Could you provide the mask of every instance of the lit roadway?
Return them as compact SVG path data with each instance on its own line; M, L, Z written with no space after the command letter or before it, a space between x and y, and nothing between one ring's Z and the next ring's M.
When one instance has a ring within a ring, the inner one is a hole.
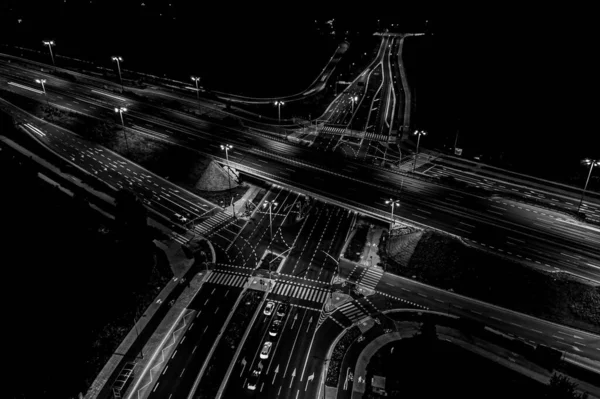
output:
M158 377L152 391L147 398L186 398L198 375L210 350L214 343L226 319L241 291L241 288L209 283L204 283L202 287L188 307L188 309L196 311L193 321L182 337L172 356L168 360L163 371Z
M385 217L389 213L383 201L396 193L402 203L395 215L412 221L442 229L470 239L473 245L483 245L538 267L556 267L599 281L598 231L562 220L564 215L469 194L386 170L330 156L317 160L309 149L196 119L165 109L161 109L127 99L128 112L124 115L125 125L141 134L195 149L222 159L219 145L225 140L235 146L229 160L243 171L330 198L360 210ZM351 321L339 310L326 319L320 318L320 310L332 276L333 266L323 251L336 257L346 236L352 215L348 210L317 202L308 205L308 218L294 223L303 196L293 191L274 188L266 198L279 203L273 211L273 241L268 228L268 212L261 208L238 237L241 227L233 222L232 244L222 239L216 275L233 271L243 279L251 273L267 247L280 254L288 250L284 263L275 262L277 284L269 297L276 301L288 301L292 305L284 319L284 325L268 359L260 361L258 354L266 337L265 332L273 318L261 314L253 326L230 375L224 393L236 396L243 391L249 373L261 364L263 370L255 395L316 398L325 354L333 338ZM51 125L28 118L35 128L25 127L51 148L113 185L133 187L149 208L167 216L174 223L180 223L182 215L190 220L208 213L213 206L95 145ZM437 310L474 318L500 330L598 360L598 336L559 326L386 274L377 285L376 290ZM155 392L176 385L168 391L184 398L202 367L209 346L202 344L213 341L240 287L226 284L207 282L191 306L201 314L171 360ZM120 101L75 84L45 75L49 101L91 116L115 121L114 108ZM36 89L31 82L41 74L2 64L0 86L40 102L41 94L5 83L9 81ZM369 300L358 299L365 316L386 308L385 299L376 295Z
M370 166L330 154L326 157L315 157L315 153L306 147L272 140L255 134L249 129L240 129L200 120L175 111L159 108L133 100L127 100L128 112L124 115L125 125L142 135L188 147L222 159L223 155L219 145L225 141L235 146L229 160L243 171L338 200L345 204L386 217L389 211L383 201L391 196L399 196L403 205L395 212L399 217L440 229L468 239L474 245L484 245L507 256L550 270L559 269L600 282L600 232L594 227L568 221L564 215L522 204L457 191L441 185L406 176L391 170ZM48 76L46 86L49 101L88 115L117 122L113 106L120 101L80 85L70 83ZM37 73L5 65L0 71L6 80L30 87ZM3 87L40 101L42 95L0 82ZM511 192L512 186L506 184L506 191ZM74 147L73 152L83 152Z
M322 150L337 150L348 157L365 161L378 160L399 161L401 154L395 143L397 134L405 132L410 124L410 91L406 80L402 57L403 45L406 37L417 36L421 34L409 34L395 35L383 34L378 52L372 62L329 106L319 120L330 126L336 126L345 129L344 136L340 134L322 133L315 139L314 146Z
M221 99L236 103L253 104L268 104L278 100L282 100L288 102L302 100L311 95L317 94L325 88L329 79L335 70L337 65L347 50L349 46L347 42L342 42L336 49L333 55L324 68L310 85L306 89L299 93L282 97L262 98L243 96L218 92L213 92Z
M285 258L276 259L273 263L278 270L278 281L266 299L276 301L277 307L272 316L265 315L262 309L242 349L230 376L223 397L242 397L247 390L248 377L254 369L262 369L262 376L258 382L256 393L259 397L292 397L304 372L310 370L307 366L308 359L306 355L311 345L313 335L318 324L321 307L328 296L335 265L325 253L338 255L346 238L353 214L347 210L331 205L317 202L312 204L307 217L293 225L285 227L274 233L274 241L271 247L278 253L284 253ZM289 212L294 210L297 195L280 195L282 211L277 213L280 219L293 220L295 214ZM268 331L282 302L292 305L283 317L281 330L275 337L269 336ZM265 341L273 341L273 347L268 359L261 359L259 355ZM266 277L269 273L262 272Z

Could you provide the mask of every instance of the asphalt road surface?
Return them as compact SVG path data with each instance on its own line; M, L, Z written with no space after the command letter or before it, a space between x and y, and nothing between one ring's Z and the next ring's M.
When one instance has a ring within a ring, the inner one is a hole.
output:
M424 181L384 168L368 167L361 163L337 158L333 156L316 158L310 148L272 140L262 136L215 123L196 119L173 111L163 110L170 117L159 118L160 112L152 106L132 101L125 116L125 125L142 135L196 149L217 157L223 156L219 146L223 141L223 130L228 132L227 141L235 146L229 157L232 163L245 167L247 172L309 190L376 213L383 216L389 213L384 201L391 196L401 197L402 205L395 213L399 217L450 232L467 239L475 245L481 245L508 256L548 270L562 270L600 283L600 234L594 227L574 222L564 215L526 205L516 205L499 199L469 194L436 184ZM52 93L46 83L49 100L86 114L115 120L114 109L103 104L105 95L90 90L77 100L54 92L61 91L54 87ZM14 86L7 86L11 89L40 100L40 94ZM32 75L31 71L23 71L17 67L17 75ZM200 215L190 213L186 218L191 219ZM80 92L81 88L76 87L66 90ZM505 185L507 191L512 191L511 185ZM145 114L152 110L151 116Z
M537 267L557 268L598 281L599 231L566 219L562 214L497 199L468 194L390 171L334 158L319 160L306 148L271 140L261 136L147 105L131 100L125 126L140 133L222 157L219 148L225 130L235 149L229 154L232 163L252 170L254 175L267 177L337 199L350 205L382 215L389 214L384 200L395 194L400 196L403 205L395 211L397 216L467 237L472 245L480 245L526 261ZM214 276L215 299L230 289L237 289L250 272L268 276L268 270L254 270L267 248L280 255L289 250L283 262L274 262L277 284L268 298L278 303L290 303L290 308L283 321L284 325L269 357L263 361L263 373L256 393L265 396L278 392L285 397L314 397L325 353L333 333L359 317L377 312L382 299L360 299L324 320L320 311L334 268L324 251L336 257L345 238L351 216L349 211L316 201L306 206L299 194L275 187L265 198L278 203L270 215L260 207L248 229L238 236L244 223L234 220L230 225L238 228L220 241L220 259L224 259ZM51 125L33 121L25 129L59 153L113 185L133 187L150 208L167 215L175 223L205 217L204 222L218 222L210 212L221 212L212 205L133 165L115 154ZM597 336L545 322L390 275L384 275L374 285L375 290L434 309L452 309L452 313L468 316L519 336L596 359L599 345ZM114 111L103 95L57 79L48 82L48 100L85 114L103 118L115 118ZM259 366L258 355L266 337L265 332L274 317L263 315L256 321L231 376L225 392L241 392L252 369ZM164 375L171 386L175 372L191 372L199 367L194 357L175 358ZM2 76L10 75L10 81L30 82L34 73L3 65ZM10 90L20 90L39 101L39 93L11 85ZM223 310L209 301L201 308L219 313ZM293 222L303 206L308 217ZM190 386L179 381L181 393ZM221 220L212 232L229 222ZM267 227L273 219L273 236ZM378 278L370 273L370 285ZM189 342L204 339L200 335Z
M176 349L168 360L162 372L159 376L148 398L186 398L214 342L237 298L242 289L240 288L210 283L204 283L202 287L188 308L197 312L195 318L182 337Z

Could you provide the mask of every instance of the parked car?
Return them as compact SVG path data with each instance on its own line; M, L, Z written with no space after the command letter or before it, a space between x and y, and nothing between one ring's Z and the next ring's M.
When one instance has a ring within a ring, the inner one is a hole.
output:
M272 346L272 342L268 341L266 342L265 342L261 351L260 356L261 359L267 359L269 356Z
M277 335L281 329L282 324L282 320L280 319L275 319L271 324L270 328L269 329L269 335L274 337L277 336Z
M262 370L260 369L255 369L251 374L248 380L247 387L250 390L255 390Z
M265 307L264 312L265 315L270 316L273 312L275 305L275 303L271 301L269 301Z
M277 312L277 316L281 317L285 316L288 313L289 309L289 305L287 304L282 304L278 307Z

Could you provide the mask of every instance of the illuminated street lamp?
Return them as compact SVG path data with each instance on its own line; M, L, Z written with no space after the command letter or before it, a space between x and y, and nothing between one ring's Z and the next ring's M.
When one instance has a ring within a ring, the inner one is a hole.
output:
M48 104L47 92L46 94L45 85L46 80L44 79L35 79L35 82L40 83L42 87L45 98L46 97L47 102Z
M199 100L199 82L201 78L200 77L196 77L192 76L191 79L195 82L196 86L197 99Z
M394 209L396 206L400 206L400 202L401 201L397 200L390 199L385 201L385 204L391 206L391 217L390 232L390 236L393 227L394 221Z
M53 57L52 46L56 45L55 44L53 41L43 41L43 44L48 46L50 53L53 65L54 66L55 66L54 55Z
M114 108L115 112L120 114L123 130L123 134L125 138L126 146L128 152L129 150L128 142L127 137L124 122L123 116L123 112L127 112L127 108L123 107L117 107L119 108Z
M233 193L231 193L231 182L230 178L231 168L228 157L228 151L233 148L233 146L228 144L226 145L221 145L220 148L225 151L228 170L229 188L231 195L231 203L233 215L235 218L235 210L233 198Z
M335 258L324 250L321 250L324 254L334 261L336 265L334 273L334 279L332 279L332 287L333 285L333 280L335 280L335 278L339 273L339 256L338 259ZM330 294L330 299L332 299L333 293L333 289L331 289Z
M274 104L275 105L278 107L278 116L279 124L281 121L281 114L280 109L281 111L281 105L282 105L286 104L282 101L275 101Z
M581 197L580 202L578 208L578 212L579 212L582 205L585 193L586 192L590 177L594 166L600 166L600 160L584 159L581 163L585 165L590 165L590 168L586 181Z
M419 152L419 148L420 138L422 136L428 135L427 134L425 131L421 130L417 130L412 134L417 135L418 139L417 142L415 158L413 168L413 173L414 173Z
M120 67L120 62L124 61L123 60L120 56L113 56L111 60L116 61L118 69L119 77L122 88L122 90L124 90Z
M350 98L352 106L352 114L354 114L354 105L357 101L358 103L358 96L354 96Z
M278 203L272 200L266 200L263 204L263 208L264 208L268 207L269 211L270 221L270 235L271 241L273 240L272 227L272 208L274 207L276 208L278 204Z

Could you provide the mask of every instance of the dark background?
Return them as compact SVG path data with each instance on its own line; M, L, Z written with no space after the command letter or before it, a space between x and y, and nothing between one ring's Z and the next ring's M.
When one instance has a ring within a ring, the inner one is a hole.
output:
M310 84L349 31L350 51L371 51L360 47L375 30L398 24L398 30L430 32L430 36L406 40L405 63L417 102L415 119L418 127L431 132L421 146L453 144L456 131L460 130L459 147L500 157L541 176L582 185L588 172L577 163L585 156L600 157L597 123L593 118L596 110L596 92L590 83L598 68L592 9L532 8L487 5L479 8L418 8L398 1L385 5L369 2L323 9L304 3L283 2L266 7L253 2L242 7L229 1L218 7L205 2L153 1L112 1L0 0L0 42L46 51L40 41L51 39L56 41L55 53L92 61L110 67L112 54L124 57L123 67L187 81L190 75L199 75L207 85L226 91L258 96L293 94ZM43 386L29 397L64 397L81 383L73 381L81 359L68 355L84 338L89 340L90 328L78 311L77 294L89 284L95 285L100 303L107 282L100 283L96 278L103 268L75 247L61 247L58 241L71 239L67 233L59 234L52 219L43 219L43 199L24 204L25 195L12 198L11 209L25 218L6 225L13 235L11 258L1 260L17 273L6 282L18 288L9 298L19 318L5 324L16 332L12 346L19 349L20 360L12 365L24 373L14 384L35 384L36 374L53 369L45 395ZM66 288L68 278L83 284L74 291L52 292L58 278ZM20 334L18 322L43 315L45 323L25 327L27 333ZM32 266L48 283L27 284L27 271ZM4 191L16 190L34 196L14 178ZM335 34L331 34L324 22L333 18ZM70 267L59 268L65 257ZM50 235L57 237L49 243L44 237ZM6 169L0 175L6 184Z
M55 39L55 53L91 60L103 66L111 66L110 55L119 55L124 58L123 67L188 81L190 75L201 75L203 84L225 91L257 96L274 96L295 93L308 86L330 57L337 44L347 37L351 44L350 51L369 51L360 44L375 31L397 23L396 29L407 31L428 31L429 37L406 40L405 63L417 102L416 125L431 132L423 146L453 145L456 131L460 130L459 145L472 155L481 152L491 158L547 178L580 184L587 171L578 164L582 157L600 157L592 115L595 93L590 84L596 68L592 9L560 7L487 6L475 8L463 6L416 6L396 2L385 5L381 3L316 7L301 3L274 3L270 5L168 1L110 1L3 0L0 10L0 37L4 41L42 50L41 39ZM333 30L324 23L335 18Z

